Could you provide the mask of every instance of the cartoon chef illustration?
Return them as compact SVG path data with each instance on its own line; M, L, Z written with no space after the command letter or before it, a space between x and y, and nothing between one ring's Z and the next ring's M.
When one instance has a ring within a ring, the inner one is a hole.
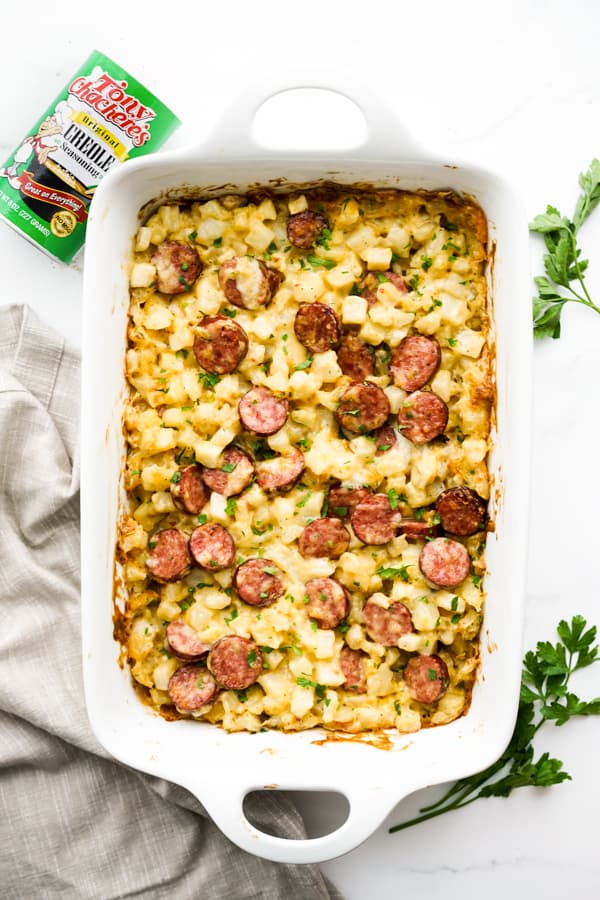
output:
M40 164L44 165L49 157L61 144L62 127L56 115L50 115L40 125L36 135L27 136L14 154L13 163L7 168L0 169L0 177L5 177L13 188L19 189L20 183L18 176L18 168L29 160L32 151Z

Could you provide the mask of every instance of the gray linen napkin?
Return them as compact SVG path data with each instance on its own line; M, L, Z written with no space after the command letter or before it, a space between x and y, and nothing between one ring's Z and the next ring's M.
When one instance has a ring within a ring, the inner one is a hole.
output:
M80 653L79 614L79 472L78 459L79 357L58 334L45 326L27 307L0 307L0 611L0 897L18 900L89 898L173 898L286 900L341 897L315 866L278 865L244 853L222 836L193 795L179 787L135 772L111 760L91 732L84 705ZM294 806L284 797L266 793L254 808L254 820L274 833L290 837L305 837L302 821Z

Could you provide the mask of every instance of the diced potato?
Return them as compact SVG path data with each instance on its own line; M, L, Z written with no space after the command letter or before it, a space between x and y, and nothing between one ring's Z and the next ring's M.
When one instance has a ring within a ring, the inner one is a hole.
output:
M251 225L245 239L246 243L252 248L260 252L264 252L275 239L275 235L274 231L256 219Z
M368 269L372 270L387 271L391 264L392 250L388 247L366 247L360 254L361 257L367 264Z
M368 305L367 300L359 296L351 295L344 299L342 306L342 320L344 324L362 324L366 322L367 318Z

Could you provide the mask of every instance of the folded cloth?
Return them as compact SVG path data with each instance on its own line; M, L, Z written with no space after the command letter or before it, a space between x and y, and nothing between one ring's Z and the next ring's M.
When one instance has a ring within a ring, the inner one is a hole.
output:
M195 797L182 788L134 771L113 761L92 734L84 707L79 634L79 477L78 454L79 360L77 353L24 306L0 308L0 477L2 496L0 512L0 746L0 896L14 900L139 898L284 900L341 897L315 866L278 865L238 850L215 826ZM306 837L302 821L292 802L277 794L264 794L254 808L254 818L266 830L287 837Z

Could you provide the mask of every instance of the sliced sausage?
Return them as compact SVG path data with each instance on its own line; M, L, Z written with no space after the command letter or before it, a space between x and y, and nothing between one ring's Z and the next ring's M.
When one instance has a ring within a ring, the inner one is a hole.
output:
M276 397L267 387L259 386L250 389L241 399L238 406L239 415L243 425L246 429L260 435L272 435L283 426L287 419L289 405L287 399Z
M449 684L449 676L446 664L438 655L418 656L411 657L404 670L404 678L410 695L419 702L428 704L436 702L445 692Z
M348 615L349 605L348 598L345 588L333 578L321 577L309 580L305 585L308 598L307 612L310 617L317 620L319 627L325 629L333 629Z
M209 654L207 664L219 684L226 689L243 690L255 683L262 670L263 660L261 652L257 644L251 639L235 635L228 635L217 641Z
M471 562L468 552L464 545L456 541L445 538L435 538L424 545L419 556L419 567L424 577L434 586L446 588L456 588L469 575Z
M293 246L305 250L309 250L317 240L321 237L323 230L329 227L328 219L321 213L308 210L289 216L287 223L287 233L288 239Z
M218 276L219 284L229 302L238 307L252 310L259 309L270 301L283 279L283 275L275 269L268 268L263 261L248 257L233 257L222 264L219 269Z
M329 492L328 505L328 515L342 519L346 519L350 517L358 505L371 495L368 489L359 487L339 487L333 489Z
M318 518L305 527L299 539L299 550L303 557L322 557L337 558L343 554L348 548L350 540L350 534L338 518Z
M190 514L197 515L206 503L208 498L203 479L201 466L194 464L178 470L171 479L170 490L176 504Z
M265 460L257 464L256 468L258 485L264 490L269 492L290 490L302 473L305 467L304 453L293 447L288 454Z
M380 493L369 496L357 506L351 517L351 523L356 536L364 543L371 545L384 545L394 538L401 524L402 517L399 509L392 509L388 495Z
M231 319L224 316L209 316L202 319L196 329L193 346L193 352L199 365L209 373L222 375L233 372L248 352L248 336L242 327Z
M331 307L322 303L315 302L301 305L296 314L294 322L294 329L296 336L301 344L313 353L323 353L337 346L340 340L341 330L339 319Z
M375 602L373 598L368 598L363 610L366 630L369 636L376 642L390 647L398 646L398 642L403 635L414 631L410 610L400 601L391 602L387 609Z
M168 693L176 708L185 712L197 711L212 704L217 694L217 686L213 677L207 670L194 664L190 664L178 668L171 677L168 684Z
M159 291L166 294L177 294L189 291L202 271L202 264L196 249L191 245L175 241L164 242L158 246L152 257L152 263L157 269L157 286Z
M164 583L173 582L185 576L191 568L191 562L188 550L188 541L187 536L176 528L170 528L159 531L154 535L149 543L149 551L146 561L146 565L154 579Z
M486 503L476 492L464 486L447 489L437 498L436 505L441 525L445 532L459 536L469 536L483 530L486 526Z
M404 338L392 353L390 369L395 385L408 392L416 391L425 385L438 370L441 360L441 350L436 338L416 334Z
M380 285L386 281L390 281L401 293L407 293L408 289L405 281L401 276L392 271L386 271L381 278L373 272L368 272L362 280L361 285L361 296L366 299L369 305L373 305L377 300L377 291Z
M279 570L273 561L263 558L248 559L238 567L234 575L233 584L241 599L252 606L265 607L272 604L283 595L285 589Z
M192 532L189 542L189 551L196 565L210 571L218 571L229 567L233 562L235 554L235 544L230 534L223 526L213 523L209 523L199 526Z
M435 393L428 391L418 391L409 395L398 412L398 424L404 436L415 444L422 444L430 442L444 432L448 419L448 409L445 402Z
M210 650L211 644L200 641L195 630L181 619L175 619L167 624L166 635L167 650L170 650L176 657L186 660L198 660Z
M385 426L376 432L375 437L377 448L375 454L376 457L380 456L392 449L397 442L397 435L395 429L391 426Z
M439 526L432 524L420 520L407 518L402 520L400 528L400 533L409 541L425 540L436 537L439 533Z
M375 373L375 368L373 355L368 345L352 334L346 334L343 338L337 353L338 363L343 373L348 376L354 381L362 381Z
M212 469L205 469L203 473L204 483L213 491L225 497L235 496L243 491L251 482L254 475L254 467L251 459L246 453L237 447L231 446L224 450L220 467Z
M365 693L367 688L363 661L366 655L360 651L344 646L341 651L340 656L340 664L345 680L341 687L346 690L356 693Z
M341 396L336 414L339 423L346 434L357 435L363 434L377 429L384 425L390 413L390 404L384 391L372 382L366 381L351 384Z

